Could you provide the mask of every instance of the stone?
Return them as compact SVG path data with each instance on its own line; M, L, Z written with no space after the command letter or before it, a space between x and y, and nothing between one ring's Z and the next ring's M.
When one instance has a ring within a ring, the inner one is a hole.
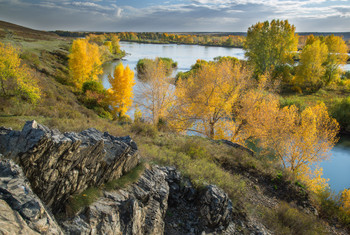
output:
M0 152L6 158L12 158L21 165L25 174L31 183L33 190L43 201L47 206L51 207L54 213L60 212L68 198L73 194L80 193L90 186L98 187L110 180L118 178L132 169L139 163L139 156L136 143L128 136L124 137L116 137L109 134L107 132L103 133L93 128L88 129L79 133L70 132L61 134L58 130L52 130L34 121L28 121L24 126L22 131L15 131L4 128L0 128Z
M213 227L218 227L223 226L225 229L231 221L232 217L232 203L228 196L225 192L214 185L210 185L205 188L200 200L200 215L204 218L206 226Z
M157 234L163 234L164 230L164 219L168 205L169 187L167 182L165 173L155 166L151 169L146 169L144 173L136 183L129 186L126 189L109 192L105 192L103 197L91 205L72 219L71 218L60 222L67 234Z
M0 161L0 234L64 234L53 217L40 200L33 192L31 189L28 181L24 175L22 169L11 160L4 159Z

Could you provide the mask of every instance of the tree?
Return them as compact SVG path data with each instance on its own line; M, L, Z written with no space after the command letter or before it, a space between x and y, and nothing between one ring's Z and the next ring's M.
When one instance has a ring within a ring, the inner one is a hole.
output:
M324 77L324 80L327 85L333 81L338 80L342 71L340 68L341 65L345 65L347 63L348 57L347 53L348 49L348 48L345 42L341 37L336 36L332 35L326 37L325 40L325 44L327 45L328 51L328 55L325 66L326 70Z
M98 80L98 75L102 73L100 54L98 45L89 43L87 39L78 39L73 41L71 52L69 56L69 67L71 74L72 82L77 88L81 89L84 82L92 80Z
M0 94L5 97L14 96L24 97L30 101L30 102L35 103L40 99L41 93L39 88L37 82L31 74L28 68L23 64L21 64L21 60L16 49L9 44L6 45L0 42L0 83L1 89Z
M144 76L146 77L146 81L141 82L138 94L138 104L145 113L151 120L154 125L159 125L160 120L164 120L168 113L169 107L173 105L174 99L174 90L171 81L167 74L167 67L165 63L161 60L156 60L148 65L143 71Z
M111 88L107 90L109 94L112 108L113 110L114 116L118 116L120 118L124 117L127 111L132 104L133 93L132 91L135 84L134 79L134 72L130 70L129 65L125 69L122 63L115 67L114 76L115 77L109 76L108 80L111 85Z
M244 45L245 55L248 59L248 62L254 66L255 75L260 75L269 72L279 66L282 66L286 64L293 64L293 56L295 51L297 51L298 37L295 33L295 27L286 20L272 20L270 23L266 21L262 23L258 23L248 28L247 36Z
M280 159L283 166L295 173L299 172L300 168L303 166L309 166L314 163L324 160L328 157L329 152L337 141L337 136L339 129L339 125L336 120L329 116L326 106L322 103L313 107L309 107L300 113L298 109L293 105L282 108L273 118L273 123L270 125L264 125L266 135L260 139L263 147L271 150L274 155Z
M220 62L201 63L200 67L196 69L185 79L179 78L176 84L176 106L172 111L170 126L176 130L181 131L193 131L214 139L219 138L228 137L227 131L231 130L235 127L235 122L231 116L234 104L236 103L241 92L245 90L249 81L250 73L238 62L234 63L230 60L223 60Z
M303 49L300 55L300 60L298 65L296 69L297 70L296 75L296 84L301 87L308 90L314 91L319 89L326 84L322 78L324 77L326 70L323 65L327 59L328 51L327 46L318 39L316 39L311 43L306 45Z

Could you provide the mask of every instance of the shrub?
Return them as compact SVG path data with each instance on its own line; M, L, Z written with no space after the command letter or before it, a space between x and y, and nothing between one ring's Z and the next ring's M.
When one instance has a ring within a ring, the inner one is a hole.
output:
M101 82L99 81L86 81L88 82L84 82L82 86L82 90L84 94L89 90L90 91L95 92L101 94L105 93L104 92L104 88Z
M280 235L284 234L297 235L325 234L322 226L317 220L317 218L312 215L308 215L300 211L296 208L292 207L286 202L282 202L277 209L271 210L273 209L265 209L265 212L263 214L263 219L269 228L273 229L275 233Z
M149 137L154 138L158 135L158 131L157 129L154 125L143 122L135 122L131 125L131 129L130 130L137 135L145 136Z
M333 117L338 121L340 125L343 130L350 131L350 95L349 97L339 100L333 107L331 111Z

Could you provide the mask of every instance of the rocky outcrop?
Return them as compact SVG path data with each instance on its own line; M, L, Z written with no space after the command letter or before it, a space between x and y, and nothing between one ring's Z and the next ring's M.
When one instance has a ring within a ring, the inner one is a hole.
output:
M60 228L37 196L32 191L28 181L24 175L22 169L11 161L9 160L2 160L0 163L0 234L63 234Z
M168 206L169 186L165 179L167 174L156 166L151 169L147 169L138 182L123 190L108 192L104 192L104 196L87 208L74 218L70 218L66 221L62 221L62 225L68 234L156 234L163 234L164 230L164 218Z
M106 132L104 133L92 128L78 133L71 132L63 134L56 130L52 130L33 121L26 123L21 131L14 131L4 128L0 128L0 151L5 157L15 159L22 167L25 174L29 180L34 191L43 201L47 206L51 207L54 213L58 212L66 201L72 194L81 192L91 186L97 187L110 180L119 177L134 167L139 163L139 157L136 144L130 137L114 137Z
M199 191L195 190L189 181L181 177L181 174L172 167L161 167L155 166L146 171L136 183L123 190L108 192L104 192L104 196L87 208L74 218L70 218L61 222L64 229L68 234L183 234L200 234L204 233L227 234L233 234L235 231L235 226L232 215L232 204L226 193L214 185L207 186L203 191Z

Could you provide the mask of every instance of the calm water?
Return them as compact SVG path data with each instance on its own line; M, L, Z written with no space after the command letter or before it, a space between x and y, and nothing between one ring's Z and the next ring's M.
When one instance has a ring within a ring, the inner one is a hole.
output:
M242 49L217 47L211 47L192 45L158 44L145 44L126 42L120 42L121 48L129 54L122 60L124 66L128 65L134 72L138 60L142 58L146 58L167 57L171 58L178 63L178 71L186 71L190 70L191 65L195 64L197 59L211 60L218 56L233 56L244 60L244 53ZM343 137L337 145L332 151L332 155L330 159L320 164L323 167L324 177L330 179L329 183L332 189L338 192L339 191L350 187L350 137ZM109 88L108 75L112 74L116 65L121 62L117 61L112 63L108 63L104 65L104 72L101 77L103 82L104 87ZM139 90L140 82L136 80L136 84L134 87L134 94ZM132 118L133 114L133 108L132 107L128 113ZM350 64L345 66L345 70L350 70Z

